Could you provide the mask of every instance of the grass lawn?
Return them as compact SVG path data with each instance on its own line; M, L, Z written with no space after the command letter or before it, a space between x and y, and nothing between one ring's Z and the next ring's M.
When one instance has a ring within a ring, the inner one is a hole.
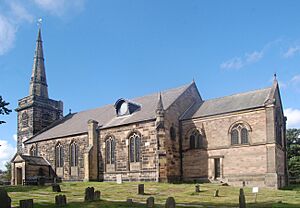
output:
M67 182L61 184L62 194L67 195L68 207L92 208L97 207L118 207L122 208L137 207L146 207L144 204L138 204L130 205L125 202L127 198L132 198L134 202L140 202L145 203L148 196L154 196L156 204L161 204L156 207L162 207L167 197L171 196L175 198L177 204L200 205L203 207L237 207L238 203L239 187L221 186L218 184L201 184L201 193L195 193L195 184L175 184L144 182L145 186L145 195L137 195L137 182L129 182L121 184L106 182ZM246 200L249 207L279 207L277 208L287 207L300 208L300 185L289 187L289 190L276 190L261 188L257 196L257 203L254 203L255 198L250 187L245 189ZM12 206L18 206L20 200L33 198L35 207L54 207L54 200L57 193L53 193L51 186L38 187L36 186L10 186L5 188L12 199ZM83 203L85 188L91 186L101 191L101 201L88 203ZM214 191L218 188L220 197L213 197Z

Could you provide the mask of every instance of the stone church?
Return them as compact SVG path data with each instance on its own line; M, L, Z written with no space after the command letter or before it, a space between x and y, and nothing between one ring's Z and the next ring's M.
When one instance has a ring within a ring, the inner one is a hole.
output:
M286 117L284 116L278 83L275 76L272 86L266 88L232 95L214 99L203 100L194 81L188 84L171 89L132 99L120 98L115 103L97 108L75 113L69 113L63 117L63 102L50 99L48 95L48 89L44 61L41 33L39 28L28 96L19 100L17 109L18 117L18 151L12 160L12 184L20 184L30 178L42 173L48 177L59 177L64 181L113 181L121 179L125 181L155 181L159 182L200 181L222 182L237 186L241 185L279 188L287 185L288 181L286 143Z

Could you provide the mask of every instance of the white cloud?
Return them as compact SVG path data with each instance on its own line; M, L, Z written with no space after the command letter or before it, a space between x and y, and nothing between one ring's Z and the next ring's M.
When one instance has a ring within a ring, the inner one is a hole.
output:
M300 109L288 108L284 110L284 113L287 118L287 128L300 128Z
M17 141L17 134L14 134L13 136L13 140L16 141Z
M220 66L222 69L239 69L243 67L243 63L241 59L242 58L236 57L234 58L233 58L222 63Z
M1 170L5 170L5 163L11 160L14 155L16 152L16 147L15 147L10 144L9 144L7 140L0 140L0 168Z
M300 83L300 75L296 75L291 79L291 83L296 84Z
M242 57L236 57L228 60L222 63L220 66L221 69L239 69L246 66L254 63L259 61L263 56L264 55L263 50L259 51L255 51L251 53L247 53Z
M13 48L14 45L16 30L17 32L16 28L11 22L8 18L0 14L0 55L2 55L4 54L12 48Z
M249 54L247 54L245 55L246 61L246 63L251 64L249 63L254 63L258 61L263 57L263 53L262 51L258 52L259 51L255 51Z
M42 9L49 12L54 15L60 16L64 15L66 11L70 11L74 12L75 11L79 11L83 10L84 6L85 0L33 0L35 4L39 6Z
M11 11L10 10L11 16L11 20L12 18L15 22L26 21L32 23L34 19L34 16L30 13L29 12L22 4L16 1L10 1L9 4Z
M293 57L296 53L300 52L300 46L296 46L292 47L288 48L288 49L283 55L284 58L288 58Z

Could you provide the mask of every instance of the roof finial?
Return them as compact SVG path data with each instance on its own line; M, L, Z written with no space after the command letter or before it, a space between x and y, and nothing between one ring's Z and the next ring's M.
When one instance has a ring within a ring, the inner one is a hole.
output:
M71 109L69 109L69 114L72 114Z
M274 76L274 81L277 80L277 75L275 71Z
M37 20L37 24L39 28L40 29L41 29L42 23L42 18L40 18Z
M159 96L158 100L159 98L157 105L157 109L156 110L160 111L164 110L163 105L162 99L162 95L160 91Z

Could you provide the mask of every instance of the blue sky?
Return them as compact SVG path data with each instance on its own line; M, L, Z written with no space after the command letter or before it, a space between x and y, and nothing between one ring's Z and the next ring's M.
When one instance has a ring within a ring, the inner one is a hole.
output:
M178 86L195 80L203 99L213 98L270 86L275 71L279 80L285 113L288 117L288 127L300 127L300 12L300 1L209 1L191 0L187 1L171 0L108 0L104 1L78 0L0 0L0 93L10 104L11 109L16 109L18 100L29 94L29 83L37 33L37 18L43 18L42 33L47 77L50 97L64 101L65 115L69 109L75 112L115 102L120 97L130 98ZM0 117L8 122L0 126L0 168L15 153L16 113L14 112L7 116Z

